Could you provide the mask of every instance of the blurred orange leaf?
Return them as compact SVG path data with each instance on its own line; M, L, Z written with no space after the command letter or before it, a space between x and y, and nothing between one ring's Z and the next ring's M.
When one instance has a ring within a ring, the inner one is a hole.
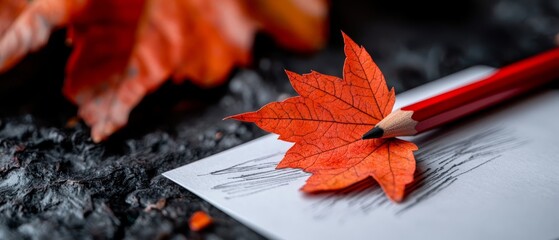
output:
M256 32L261 30L273 36L279 44L294 50L305 51L316 50L324 44L326 34L327 0L284 0L280 1L250 0L221 1L215 0L124 0L120 1L104 0L36 0L29 3L23 3L24 9L19 15L13 14L2 19L0 14L0 32L4 24L9 26L0 39L0 72L10 68L28 53L46 44L50 32L59 27L68 27L68 41L74 47L66 68L66 78L63 91L66 96L80 107L78 115L92 128L92 139L97 142L106 138L127 123L129 114L145 95L159 87L165 80L170 78L179 83L187 79L202 87L212 87L223 83L233 67L249 65L251 58L250 52ZM0 0L0 7L8 6L19 9L16 0Z
M211 217L204 212L202 211L196 211L191 217L189 221L189 226L192 231L198 231L202 230L212 224L213 221Z
M281 102L274 102L266 105L257 111L236 115L229 118L255 123L264 130L280 134L279 139L295 143L288 151L276 168L299 168L312 174L301 190L311 192L341 189L371 177L376 180L390 199L397 202L403 199L405 186L413 180L416 163L412 152L418 149L415 144L394 138L390 139L361 140L362 135L369 130L390 113L395 101L395 92L387 88L383 74L363 47L359 46L343 33L346 56L343 79L314 72L303 75L287 72L292 85L300 96L293 97Z
M0 36L2 36L7 29L14 21L27 4L27 0L0 0Z

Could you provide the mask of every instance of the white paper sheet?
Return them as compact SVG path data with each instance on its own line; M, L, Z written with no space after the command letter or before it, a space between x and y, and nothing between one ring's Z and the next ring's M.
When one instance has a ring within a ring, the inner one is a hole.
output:
M409 192L403 203L397 204L389 202L375 182L359 184L343 192L309 195L299 191L309 174L294 169L274 170L291 144L277 140L275 135L269 135L232 149L165 173L167 177L203 198L266 237L278 239L559 239L559 142L556 137L559 132L559 90L545 92L438 130L411 138L421 149L416 152L417 166L416 182L407 187ZM398 95L396 104L397 108L470 82L490 73L493 69L485 67L475 67Z

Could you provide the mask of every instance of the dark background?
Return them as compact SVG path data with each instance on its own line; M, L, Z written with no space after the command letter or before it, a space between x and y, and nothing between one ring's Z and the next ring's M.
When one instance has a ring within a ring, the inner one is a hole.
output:
M66 59L70 51L64 43L65 32L61 30L54 34L45 48L29 56L12 70L0 76L0 239L38 238L45 239L163 238L168 239L202 238L213 239L258 239L262 237L184 189L163 177L161 173L230 148L265 134L253 125L221 120L224 116L256 109L266 103L293 94L283 70L287 69L300 73L316 70L323 73L341 76L343 57L341 29L358 43L365 46L385 74L388 84L400 92L474 65L482 64L499 67L554 47L554 36L559 30L559 0L537 0L415 1L397 1L334 1L331 10L331 31L329 44L324 50L312 55L299 55L277 48L271 39L264 35L258 35L254 48L254 64L249 69L236 69L227 85L215 89L201 90L189 84L178 86L168 83L145 99L132 113L129 125L106 142L99 144L92 143L87 125L70 121L76 114L76 108L60 94ZM188 219L195 210L207 211L215 220L214 226L200 233L189 232ZM165 200L164 208L147 210L149 205Z

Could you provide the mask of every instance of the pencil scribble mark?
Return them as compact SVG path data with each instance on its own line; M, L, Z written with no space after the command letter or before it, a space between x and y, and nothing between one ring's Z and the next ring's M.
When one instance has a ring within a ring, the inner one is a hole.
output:
M341 190L313 196L318 200L310 207L317 218L328 217L332 212L331 207L340 207L366 214L378 208L390 208L397 214L402 214L417 205L435 196L457 182L459 178L501 157L503 152L513 149L524 144L526 142L516 138L510 130L497 127L471 134L452 142L448 142L448 133L422 143L416 154L417 168L414 181L406 187L406 200L399 204L394 204L385 197L381 189L374 180L368 179ZM211 172L204 175L220 175L227 176L227 182L212 187L212 189L225 193L227 199L243 197L285 186L294 181L309 176L309 174L297 169L274 169L286 152L280 152L248 160L230 167Z
M234 165L230 167L211 172L209 175L228 175L228 182L211 187L212 189L221 191L227 195L227 199L237 198L254 194L264 191L287 185L288 183L296 180L302 177L308 177L309 174L297 169L275 169L277 164L285 154L285 152L279 152L277 153L248 160L239 164Z
M433 197L458 181L460 177L473 171L501 157L503 152L514 149L524 144L524 140L517 139L509 129L497 128L492 128L470 135L453 142L447 142L448 133L420 144L420 149L416 153L417 168L414 182L407 185L405 201L395 205L382 196L382 191L374 181L365 181L342 191L323 196L312 208L318 218L325 217L332 212L330 208L336 206L356 209L366 214L378 208L390 208L397 214L401 214L411 209L415 206Z

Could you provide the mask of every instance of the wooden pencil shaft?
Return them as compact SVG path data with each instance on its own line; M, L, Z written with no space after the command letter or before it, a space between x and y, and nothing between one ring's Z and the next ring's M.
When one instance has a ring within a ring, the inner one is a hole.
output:
M408 136L415 135L417 132L415 128L418 122L412 119L413 111L396 110L391 113L382 120L376 125L383 130L382 138L387 138L401 136Z
M412 119L418 122L415 128L418 133L426 131L496 104L528 91L549 81L559 77L559 49L555 49L536 56L510 65L502 68L487 78L442 94L402 108L401 110L413 112Z

